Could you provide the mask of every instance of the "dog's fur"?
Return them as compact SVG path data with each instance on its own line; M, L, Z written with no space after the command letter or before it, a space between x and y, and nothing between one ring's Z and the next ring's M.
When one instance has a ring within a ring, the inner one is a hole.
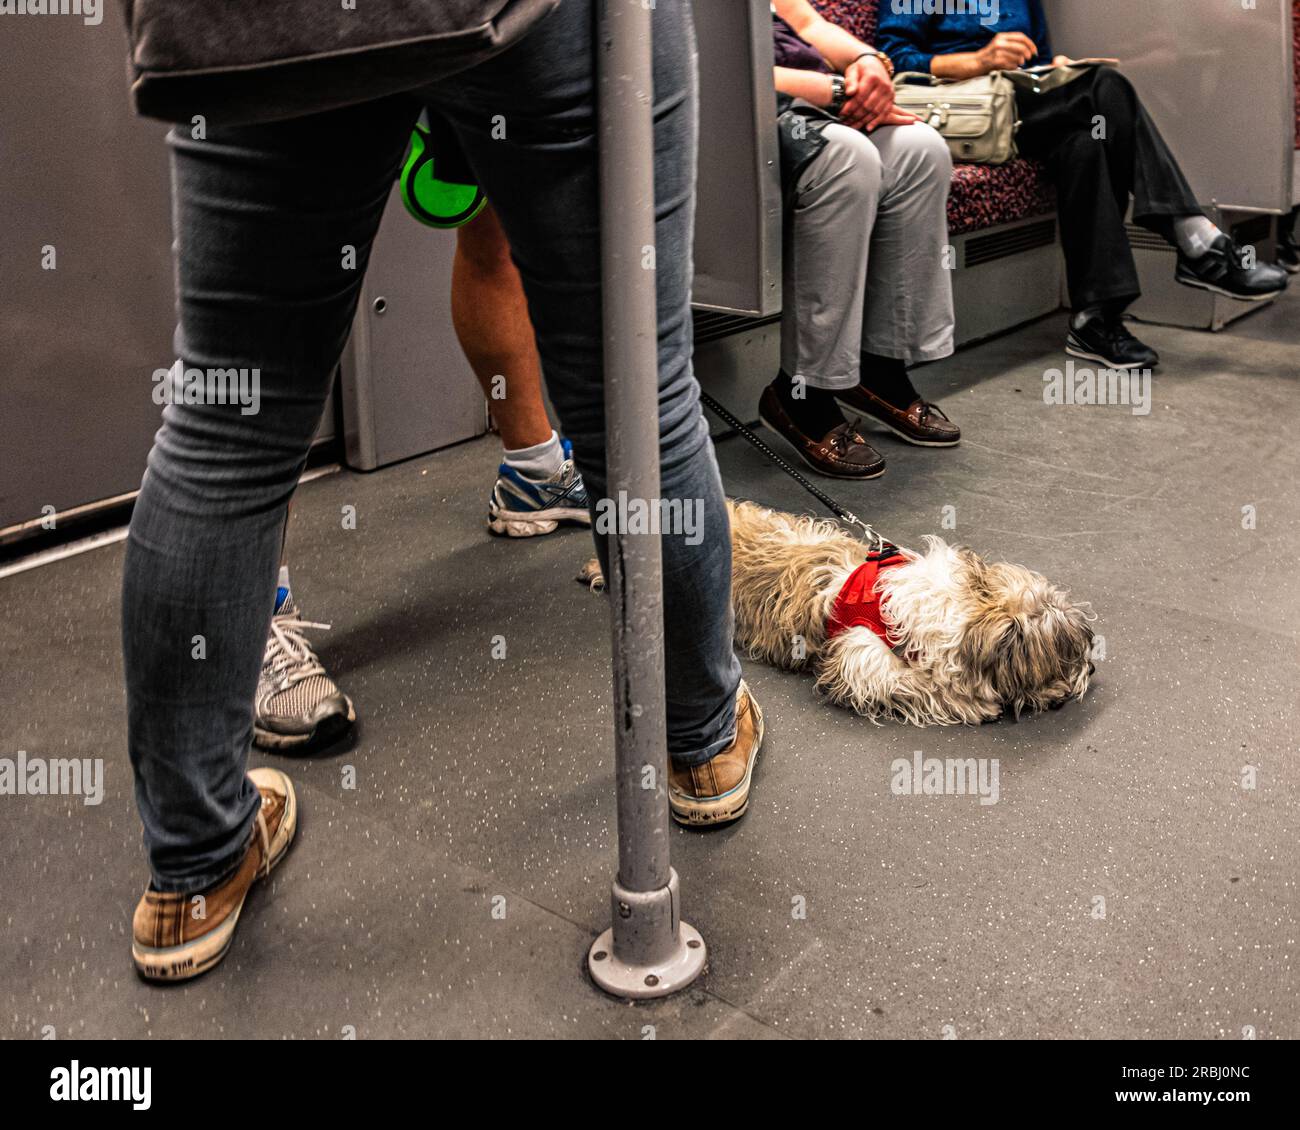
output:
M1090 612L1040 575L1018 565L986 562L971 550L928 536L924 553L904 551L907 561L882 571L877 585L884 619L897 646L893 650L869 628L856 625L827 640L826 627L837 595L853 571L865 561L870 547L832 522L778 512L747 502L730 502L733 552L733 595L737 641L753 656L787 669L813 669L819 691L829 700L876 720L893 717L916 725L972 723L1063 705L1068 698L1084 696L1092 674ZM579 577L596 588L601 579L598 564L590 562Z

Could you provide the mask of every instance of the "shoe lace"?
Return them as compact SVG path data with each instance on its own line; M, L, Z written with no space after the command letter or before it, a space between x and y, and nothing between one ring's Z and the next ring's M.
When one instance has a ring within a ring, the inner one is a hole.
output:
M308 629L330 630L331 625L303 620L296 612L273 617L264 657L264 666L269 668L272 673L288 682L298 682L313 675L325 675L325 670L303 632Z
M259 808L256 818L256 825L262 848L262 859L259 870L264 877L270 875L271 865L270 836L263 808Z
M839 454L845 454L852 444L866 444L865 440L860 433L861 418L857 417L851 423L847 423L842 427L838 427L831 432L829 438L829 444L832 450Z
M1137 344L1137 340L1122 320L1117 320L1107 327L1110 342L1116 345L1126 346L1132 344Z
M561 502L583 488L582 480L572 459L566 459L546 483L554 494L553 502Z

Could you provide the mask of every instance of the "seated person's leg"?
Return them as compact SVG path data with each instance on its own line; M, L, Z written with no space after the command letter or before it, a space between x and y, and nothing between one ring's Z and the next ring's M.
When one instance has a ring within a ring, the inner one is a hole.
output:
M1295 228L1297 216L1300 215L1300 205L1290 211L1291 212L1279 219L1278 224L1277 247L1278 263L1291 274L1300 273L1300 246L1297 242Z
M1132 221L1160 235L1179 251L1175 278L1182 284L1245 300L1258 300L1272 296L1286 287L1285 271L1271 264L1250 263L1233 241L1205 216L1173 155L1129 80L1111 67L1098 67L1089 75L1066 86L1067 93L1074 88L1090 99L1094 122L1099 118L1107 128L1105 140L1114 169L1121 171L1133 196Z
M883 180L880 203L871 241L860 360L861 384L837 395L842 405L877 419L906 441L923 446L953 446L960 440L960 431L937 406L922 399L908 376L907 367L951 355L954 347L954 319L951 274L945 254L948 240L947 203L952 171L949 148L941 136L926 124L880 127L870 135L883 160Z
M832 477L861 479L876 477L885 471L884 459L851 428L836 402L836 394L858 386L869 251L883 177L880 155L873 144L860 132L841 125L829 125L823 130L824 148L801 172L793 188L794 199L787 202L783 261L782 370L760 398L760 418L814 470Z

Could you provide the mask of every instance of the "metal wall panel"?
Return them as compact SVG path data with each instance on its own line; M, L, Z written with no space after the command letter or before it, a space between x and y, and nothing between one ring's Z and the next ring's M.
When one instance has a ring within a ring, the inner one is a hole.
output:
M485 400L456 339L450 316L450 279L456 239L454 233L427 228L408 216L395 186L376 239L350 340L342 365L341 393L347 461L354 469L370 470L482 434L488 429Z
M709 0L694 5L700 53L700 134L693 301L698 307L763 317L781 309L781 203L770 6L765 0Z
M1232 0L1086 0L1044 0L1055 51L1076 57L1117 56L1183 168L1201 204L1228 210L1286 211L1291 207L1295 125L1291 0L1251 0L1250 5Z

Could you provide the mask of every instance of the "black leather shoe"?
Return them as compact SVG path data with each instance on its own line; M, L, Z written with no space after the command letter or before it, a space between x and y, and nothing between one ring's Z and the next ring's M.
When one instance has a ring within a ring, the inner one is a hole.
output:
M1152 368L1159 363L1159 354L1135 337L1121 319L1109 320L1102 317L1093 317L1084 322L1080 328L1071 323L1065 351L1070 355L1100 363L1109 368L1120 369Z
M1291 274L1300 273L1300 245L1293 236L1279 236L1277 243L1277 263Z
M1210 249L1195 259L1189 258L1180 251L1177 259L1176 282L1244 301L1261 301L1272 297L1285 289L1288 283L1288 275L1284 269L1273 264L1259 263L1249 268L1242 265L1242 252L1226 234L1220 234L1213 242Z

